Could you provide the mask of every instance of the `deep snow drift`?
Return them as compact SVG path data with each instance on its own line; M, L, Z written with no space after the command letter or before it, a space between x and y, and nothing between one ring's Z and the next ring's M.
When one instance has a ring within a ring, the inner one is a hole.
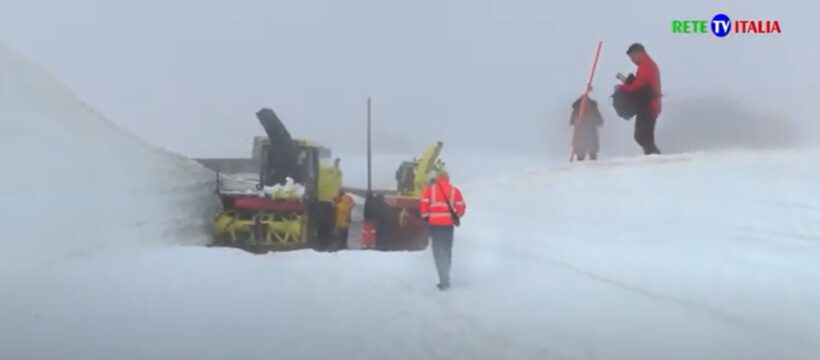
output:
M302 251L255 256L236 250L185 246L203 241L206 222L213 210L212 175L186 159L148 147L101 119L33 66L0 49L0 153L5 164L15 172L0 179L7 195L2 213L6 225L0 261L0 359L579 359L815 359L820 351L820 264L820 175L819 152L782 151L691 154L548 166L462 183L469 211L456 236L452 292L438 293L430 253L349 252L329 254ZM469 159L448 158L450 164L466 163Z
M164 244L196 244L206 242L207 221L217 205L210 195L215 187L212 173L189 159L149 146L103 118L76 98L44 70L11 52L0 43L0 163L4 168L0 186L4 194L2 203L3 235L0 262L4 268L42 266L41 260L51 261L66 256L83 255L114 248ZM0 272L1 278L10 272Z

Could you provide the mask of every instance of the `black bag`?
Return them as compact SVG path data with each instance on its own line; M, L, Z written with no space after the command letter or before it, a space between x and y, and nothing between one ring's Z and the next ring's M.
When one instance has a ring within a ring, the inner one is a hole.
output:
M443 187L439 184L441 183L436 182L436 186L437 184L440 190L441 189L442 194L444 197L452 218L453 219L453 223L456 227L460 226L460 219L458 215L454 210L450 202L450 200L443 190Z
M617 88L612 95L612 103L617 115L625 120L629 120L636 115L649 109L653 94L651 87L648 84L643 87L633 92L626 92ZM628 84L635 80L635 76L631 73L624 83Z
M612 96L612 103L617 115L625 120L629 120L636 115L637 111L636 106L634 99L630 94L619 89L618 88Z

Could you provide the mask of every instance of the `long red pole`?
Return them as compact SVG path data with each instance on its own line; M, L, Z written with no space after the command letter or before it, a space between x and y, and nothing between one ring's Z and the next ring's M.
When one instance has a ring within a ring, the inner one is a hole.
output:
M592 83L595 73L602 45L602 41L599 41L597 47L592 65L591 70L581 101L580 108L577 115L573 131L572 146L570 157L570 163L574 160L576 145L576 133L578 127L584 119L587 106L587 98L592 87Z

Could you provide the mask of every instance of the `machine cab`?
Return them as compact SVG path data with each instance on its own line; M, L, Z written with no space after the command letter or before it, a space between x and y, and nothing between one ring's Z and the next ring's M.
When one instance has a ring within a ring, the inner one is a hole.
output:
M311 200L330 201L341 186L341 173L338 167L338 161L331 163L331 154L329 149L303 140L293 140L293 147L284 147L274 150L266 138L257 142L254 149L254 157L258 156L261 167L260 178L260 184L271 186L283 182L286 177L291 177L295 183L300 184L305 187L305 200ZM290 152L290 154L272 153L277 150L284 152Z
M319 156L318 149L314 147L302 145L296 145L296 156L297 172L294 177L295 182L305 185L305 196L312 200L316 198L318 190L319 174Z

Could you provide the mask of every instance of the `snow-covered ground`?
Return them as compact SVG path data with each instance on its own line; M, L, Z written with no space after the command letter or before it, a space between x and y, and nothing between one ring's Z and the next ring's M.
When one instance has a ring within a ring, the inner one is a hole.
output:
M186 159L152 148L126 134L77 101L38 68L0 48L0 160L15 173L0 178L5 195L2 211L4 230L0 260L0 359L658 359L816 359L820 353L820 186L819 151L724 152L608 160L599 162L534 166L530 158L517 165L444 154L468 201L468 214L456 236L452 291L439 293L429 252L386 253L354 251L327 254L302 251L255 256L233 249L201 248L214 207L212 174ZM390 186L395 165L391 164L384 181Z

